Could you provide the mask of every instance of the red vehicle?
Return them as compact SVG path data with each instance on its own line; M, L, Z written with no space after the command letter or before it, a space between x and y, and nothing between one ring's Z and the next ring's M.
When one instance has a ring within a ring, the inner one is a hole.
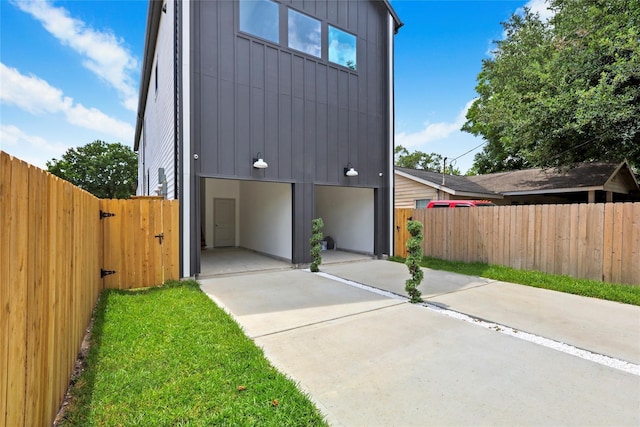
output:
M497 206L489 200L435 200L429 202L425 208L446 208L469 207L476 207Z

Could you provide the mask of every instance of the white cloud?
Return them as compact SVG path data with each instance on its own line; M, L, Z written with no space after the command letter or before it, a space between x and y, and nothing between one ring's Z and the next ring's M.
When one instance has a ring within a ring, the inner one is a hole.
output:
M554 16L554 12L548 8L549 6L547 0L529 0L524 7L529 8L532 13L538 13L541 20L544 21L548 21ZM522 14L524 10L520 8L515 12Z
M18 70L6 66L0 62L0 80L2 84L0 87L0 100L6 103L15 105L22 109L34 114L53 113L61 111L70 106L72 101L67 97L63 97L62 91L49 85L47 82L33 75L27 76L22 75Z
M50 85L45 81L33 75L25 76L15 69L0 63L0 80L2 84L0 88L0 100L5 103L14 105L33 114L58 113L64 113L68 123L114 136L125 142L132 141L134 134L134 129L130 124L113 118L95 108L87 108L80 104L74 104L72 98L64 96L62 91Z
M120 121L109 116L95 108L86 108L81 104L77 104L65 111L68 123L89 129L110 134L116 136L122 140L127 141L133 140L134 134L134 129L130 124Z
M425 123L424 128L416 132L412 133L400 132L395 135L395 145L401 145L406 148L410 148L424 145L430 142L433 142L447 138L452 134L459 131L462 126L466 121L466 115L468 110L475 100L470 100L458 114L454 121L451 122Z
M549 4L547 0L530 0L522 7L517 9L515 13L519 15L524 15L524 7L529 8L533 14L537 13L542 22L547 22L554 16L555 12L549 9ZM485 53L489 57L494 58L496 46L495 45L495 41L492 40L489 47ZM507 39L507 32L503 29L501 39Z
M137 110L137 93L134 75L137 76L139 65L138 61L124 45L122 40L118 39L113 33L100 31L88 27L83 21L71 17L68 11L61 7L55 7L47 0L14 0L14 4L23 11L29 14L42 23L43 27L63 44L68 46L84 57L83 65L118 91L123 105L132 112Z
M18 158L41 168L46 168L46 161L52 158L61 156L66 151L67 147L63 144L50 142L41 137L28 134L17 127L12 125L0 125L0 149Z

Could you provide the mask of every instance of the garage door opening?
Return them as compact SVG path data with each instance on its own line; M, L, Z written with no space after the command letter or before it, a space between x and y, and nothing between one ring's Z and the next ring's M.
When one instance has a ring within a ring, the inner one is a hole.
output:
M316 217L322 218L324 223L323 233L325 237L330 237L333 241L335 250L370 256L374 255L374 190L369 188L362 188L327 186L315 186L315 207ZM328 247L327 255L330 256L331 248Z
M290 184L250 181L215 179L201 180L201 262L200 275L224 274L269 269L291 268L292 248L292 197Z

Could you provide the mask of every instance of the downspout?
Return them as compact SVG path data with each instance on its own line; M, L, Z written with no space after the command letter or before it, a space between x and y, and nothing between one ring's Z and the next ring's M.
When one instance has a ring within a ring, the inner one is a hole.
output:
M178 104L181 109L179 113L181 120L180 122L182 131L180 145L182 168L181 175L182 179L182 183L180 191L181 195L181 209L182 225L181 231L182 239L182 277L189 277L192 275L191 268L191 246L190 242L191 234L191 215L190 211L191 203L191 155L190 144L191 140L190 101L190 12L190 1L181 1L181 20L182 26L180 30L181 38L181 53L180 57L181 61L181 98Z
M175 179L174 192L174 199L179 200L180 194L179 189L181 180L180 179L181 150L179 148L181 143L180 108L181 78L181 73L180 66L181 62L180 45L181 41L180 32L181 26L180 22L181 14L181 2L176 1L174 7L174 44L173 48L174 52L174 175Z
M389 140L388 167L389 212L387 225L388 233L388 239L389 255L394 256L394 226L395 222L394 195L394 156L395 136L394 138L395 127L394 118L395 114L394 91L394 45L395 23L392 15L388 13L388 74L389 78L388 83L389 114L388 121L388 136Z

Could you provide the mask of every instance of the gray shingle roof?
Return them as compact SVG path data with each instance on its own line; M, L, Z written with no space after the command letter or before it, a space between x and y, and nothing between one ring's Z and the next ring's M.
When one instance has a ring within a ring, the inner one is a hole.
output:
M514 192L524 193L531 192L567 190L584 188L603 187L620 166L628 168L628 163L592 162L594 163L581 163L572 168L562 169L542 169L538 168L473 176L461 176L445 175L445 186L442 185L442 174L428 171L397 167L395 169L425 181L430 182L440 187L445 187L456 192L468 192L484 194L488 197L492 195Z
M469 180L483 187L499 193L536 191L596 187L602 187L621 164L617 163L593 162L595 163L582 163L573 168L561 170L555 169L530 169L474 176L468 177Z
M497 196L495 192L484 187L482 185L469 180L469 177L452 175L445 175L445 184L442 186L442 174L440 173L433 172L400 167L396 167L395 169L422 180L427 181L436 185L448 188L456 192L463 192L484 194L488 197L493 196Z

